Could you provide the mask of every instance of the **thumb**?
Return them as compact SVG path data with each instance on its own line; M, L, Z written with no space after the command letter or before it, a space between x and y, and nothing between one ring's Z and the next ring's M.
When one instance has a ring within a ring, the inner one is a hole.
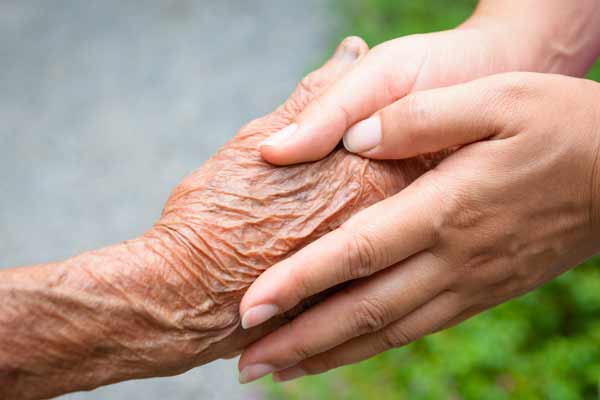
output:
M279 109L286 117L287 121L297 120L298 115L304 112L308 105L332 86L337 81L351 70L365 54L369 51L368 46L361 38L354 36L346 38L340 42L332 56L328 59L326 63L319 68L305 76L289 97ZM276 133L264 142L277 142Z
M350 152L374 159L401 159L434 152L471 143L499 135L504 131L508 123L507 118L515 118L517 109L510 95L513 80L506 74L479 79L463 84L413 93L382 109L375 115L352 126L343 137L344 146Z
M261 144L259 148L264 159L276 165L284 165L321 159L333 150L349 127L406 94L413 82L419 63L415 62L406 65L401 69L404 73L395 72L394 75L403 75L394 80L393 88L390 88L390 73L385 72L391 63L390 58L398 52L386 52L384 46L372 50L353 65L343 76L328 87L324 92L314 99L294 118L294 122ZM363 40L356 38L350 38L350 43Z

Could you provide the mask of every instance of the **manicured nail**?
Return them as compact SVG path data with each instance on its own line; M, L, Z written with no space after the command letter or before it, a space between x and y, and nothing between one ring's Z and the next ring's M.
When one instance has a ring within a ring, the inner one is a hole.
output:
M243 384L251 382L264 376L275 371L274 367L268 364L251 364L242 369L239 375L239 383Z
M362 153L372 149L381 143L381 121L379 116L375 116L357 123L346 132L343 138L344 147L350 152L355 153Z
M280 371L273 373L273 381L278 382L283 382L288 381L299 378L306 375L306 371L299 366L295 366L290 368Z
M298 125L294 123L289 125L281 130L273 134L264 141L260 143L259 147L266 146L276 146L282 143L290 137L297 129Z
M279 313L279 309L277 306L270 304L263 304L251 308L243 314L241 324L244 329L248 329L254 327L263 323Z

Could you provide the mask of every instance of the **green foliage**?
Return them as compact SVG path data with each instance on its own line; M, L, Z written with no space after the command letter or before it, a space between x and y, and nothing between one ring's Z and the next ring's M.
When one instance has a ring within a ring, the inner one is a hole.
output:
M600 256L567 273L536 291L492 309L452 329L430 336L403 348L387 352L362 363L342 368L320 376L308 377L283 385L268 384L269 399L449 399L561 399L598 398L600 384ZM476 0L430 0L426 1L394 0L352 0L338 3L340 12L348 23L345 34L358 34L371 45L406 34L447 29L457 25L471 13ZM590 72L590 78L600 81L600 62Z
M401 36L416 33L430 32L450 29L460 24L471 14L477 4L477 0L358 0L344 1L340 0L337 4L337 9L347 22L347 28L345 33L358 35L365 39L370 46Z

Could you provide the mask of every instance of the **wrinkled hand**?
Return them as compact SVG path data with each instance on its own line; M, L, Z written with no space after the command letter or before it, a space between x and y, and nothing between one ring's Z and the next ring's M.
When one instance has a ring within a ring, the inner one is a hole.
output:
M469 317L541 285L600 250L600 84L587 80L531 73L512 73L492 76L461 85L414 93L378 112L373 123L356 128L354 136L375 135L380 139L361 155L373 158L404 158L449 147L463 146L432 170L422 176L403 191L360 212L342 226L266 271L245 294L240 310L248 327L264 321L275 312L283 312L304 298L346 281L350 285L246 349L241 358L242 381L249 381L274 370L276 380L287 380L306 374L317 374L345 364L357 362L393 347L403 346L425 335L453 325Z
M186 178L173 192L158 223L146 236L157 255L169 254L164 263L165 272L158 273L161 279L154 289L178 295L164 306L181 325L192 330L211 322L214 334L210 355L222 356L224 351L235 353L264 333L239 331L239 303L246 289L267 268L340 225L358 211L384 198L396 193L429 168L433 161L424 158L397 162L370 161L340 149L319 162L282 168L274 167L262 159L257 145L270 134L284 127L303 109L306 104L355 64L368 50L366 44L358 38L349 38L342 43L334 56L326 65L303 80L289 100L272 114L249 123L238 134L199 169ZM173 353L173 362L180 364L185 357L178 344L178 351ZM198 350L190 343L190 354ZM152 297L168 298L159 293Z
M248 124L212 158L175 188L158 222L144 236L104 248L84 253L60 262L1 271L0 294L4 302L0 318L0 399L45 398L76 390L87 390L122 380L175 374L236 352L298 313L293 310L249 332L241 329L238 309L243 293L260 273L273 264L336 228L360 210L398 192L436 163L434 157L388 162L368 160L339 149L317 163L278 168L261 159L258 143L290 122L305 105L344 73L368 51L361 39L350 38L341 45L333 58L322 68L305 78L290 99L272 114Z

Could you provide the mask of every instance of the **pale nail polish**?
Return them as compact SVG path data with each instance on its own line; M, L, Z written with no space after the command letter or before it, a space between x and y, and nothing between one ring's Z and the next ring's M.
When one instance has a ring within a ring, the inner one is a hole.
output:
M270 304L263 304L251 308L243 314L241 324L244 329L248 329L254 327L263 323L279 313L279 309L277 306Z
M306 375L306 371L300 367L295 366L290 368L280 371L273 373L273 381L278 382L283 382L288 381L299 378Z
M355 153L362 153L372 149L381 143L381 121L379 116L375 116L357 123L346 132L343 138L344 147L350 152Z
M289 125L281 130L275 133L262 142L260 143L259 147L266 146L276 146L282 143L288 139L297 129L298 125L294 123Z
M251 364L246 367L240 372L239 377L239 383L243 384L251 382L264 376L275 371L274 367L268 364Z

